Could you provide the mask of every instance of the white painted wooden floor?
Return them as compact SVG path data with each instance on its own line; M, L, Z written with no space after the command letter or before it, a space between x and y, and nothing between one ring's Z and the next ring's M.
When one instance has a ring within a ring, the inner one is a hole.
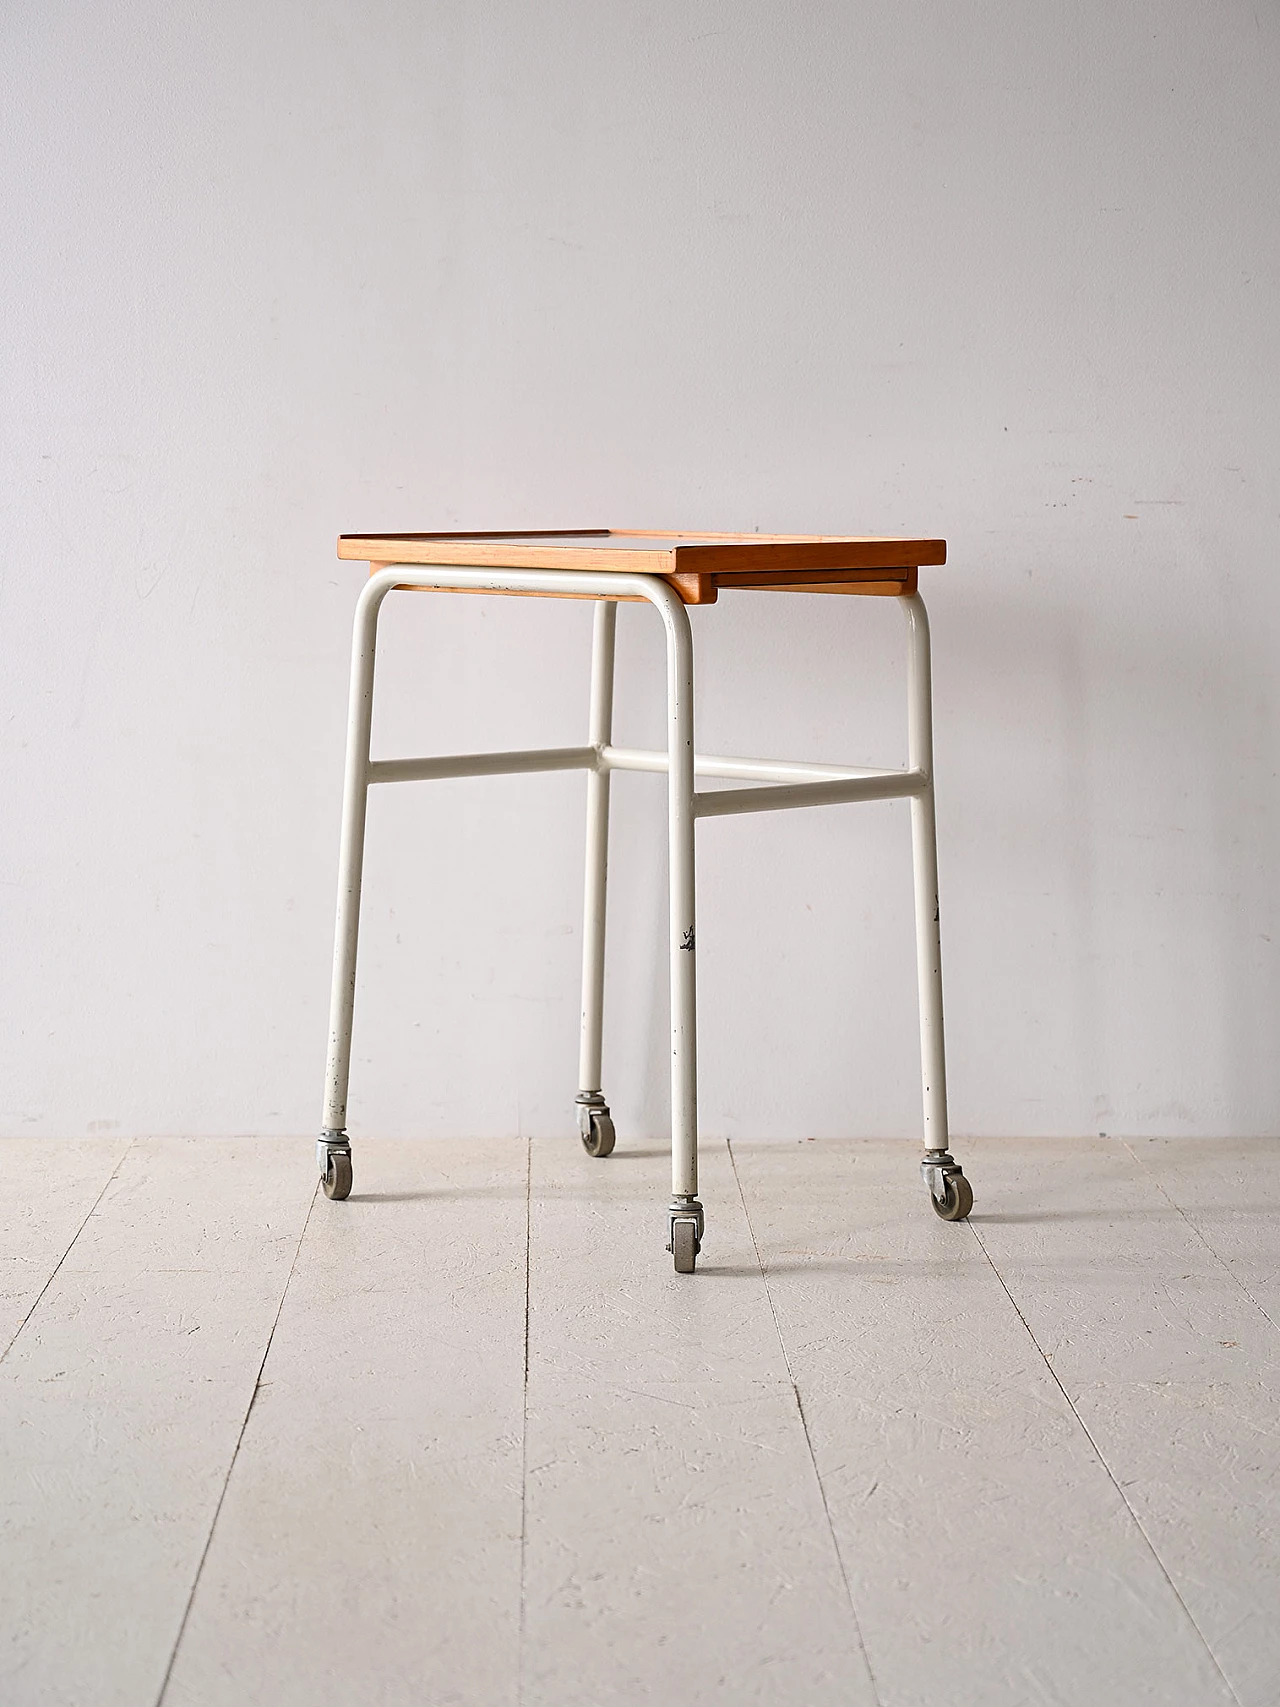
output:
M574 1140L360 1144L348 1203L316 1198L310 1141L10 1141L0 1144L0 1701L7 1707L584 1707L661 1702L683 1707L1076 1707L1280 1705L1280 1141L974 1142L959 1147L978 1199L969 1225L940 1224L929 1210L909 1143L707 1144L708 1239L697 1277L675 1278L662 1250L665 1156L649 1145L593 1162Z

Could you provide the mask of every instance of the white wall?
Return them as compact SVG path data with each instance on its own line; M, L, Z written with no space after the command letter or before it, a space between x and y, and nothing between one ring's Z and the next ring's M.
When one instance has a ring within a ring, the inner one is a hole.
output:
M1280 785L1277 774L1280 18L1273 5L899 1L473 4L11 0L0 21L3 772L0 1131L312 1131L319 1115L349 621L362 570L333 559L339 530L576 525L943 533L952 561L923 577L935 628L944 945L955 1129L999 1133L1269 1133L1280 1123ZM405 1134L567 1131L575 1077L582 778L565 777L379 791L374 798L351 1129ZM704 824L700 830L703 1125L706 1133L915 1133L918 1119L905 807L886 805ZM899 616L891 604L740 595L696 616L701 746L878 763L902 758ZM583 738L590 608L549 602L414 598L391 605L378 745L384 753ZM665 1126L662 782L617 782L606 1084L624 1135ZM623 610L620 738L658 740L662 644L650 613Z

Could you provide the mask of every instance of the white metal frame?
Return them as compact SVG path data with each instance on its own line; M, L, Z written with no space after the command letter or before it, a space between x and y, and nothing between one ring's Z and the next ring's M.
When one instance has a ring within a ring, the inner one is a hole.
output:
M672 1175L668 1249L679 1221L693 1222L694 1251L701 1245L704 1212L698 1201L694 822L701 817L895 798L911 801L925 1142L924 1175L937 1204L960 1171L948 1151L933 771L929 625L919 594L899 597L908 628L908 769L884 770L696 754L693 739L693 647L687 609L663 577L641 573L391 565L373 574L360 595L355 618L323 1131L318 1147L321 1171L350 1154L346 1123L364 841L368 788L378 783L577 769L587 772L587 832L583 948L583 994L578 1106L584 1132L592 1110L608 1112L601 1080L609 783L614 770L665 772L668 778ZM596 598L587 746L384 760L370 757L378 619L383 600L395 588L572 594ZM655 607L665 626L667 663L667 748L651 751L613 746L612 719L617 596L641 597ZM764 785L698 792L698 776Z

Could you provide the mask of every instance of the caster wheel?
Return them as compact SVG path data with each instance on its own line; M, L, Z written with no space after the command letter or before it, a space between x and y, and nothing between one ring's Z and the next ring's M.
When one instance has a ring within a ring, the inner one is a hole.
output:
M972 1187L962 1173L958 1172L946 1176L946 1197L941 1201L930 1192L930 1200L936 1215L947 1221L959 1221L968 1217L973 1206L973 1196Z
M609 1156L614 1149L616 1140L615 1127L609 1114L593 1112L590 1117L588 1133L583 1135L582 1140L586 1152L591 1156L601 1158Z
M334 1151L329 1153L321 1182L325 1196L332 1200L344 1200L350 1195L353 1179L351 1158L349 1154Z
M675 1272L679 1274L691 1274L695 1273L698 1248L695 1223L690 1220L677 1220L672 1225L672 1248Z

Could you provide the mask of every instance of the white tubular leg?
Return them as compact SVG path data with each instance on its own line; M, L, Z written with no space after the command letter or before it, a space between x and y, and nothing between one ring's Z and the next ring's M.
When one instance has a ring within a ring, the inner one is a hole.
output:
M686 609L675 594L660 605L667 632L668 672L668 774L671 989L672 1200L695 1206L698 1187L697 1112L693 680L692 634ZM698 1238L701 1233L701 1211L698 1207Z
M381 575L368 581L357 603L354 631L340 848L338 892L323 1123L322 1150L327 1140L344 1144L353 1016L375 669L378 611L393 582L391 576Z
M930 643L928 618L923 602L917 594L899 598L909 629L909 768L925 775L926 787L912 798L911 805L925 1145L929 1152L947 1152L948 1134L936 839L934 805Z
M602 1018L603 1012L610 772L603 767L587 773L587 798L583 944L581 1031L578 1102L580 1110L593 1106L607 1110L602 1091ZM612 739L613 688L617 602L603 599L595 605L590 696L589 742L596 747L608 746Z

